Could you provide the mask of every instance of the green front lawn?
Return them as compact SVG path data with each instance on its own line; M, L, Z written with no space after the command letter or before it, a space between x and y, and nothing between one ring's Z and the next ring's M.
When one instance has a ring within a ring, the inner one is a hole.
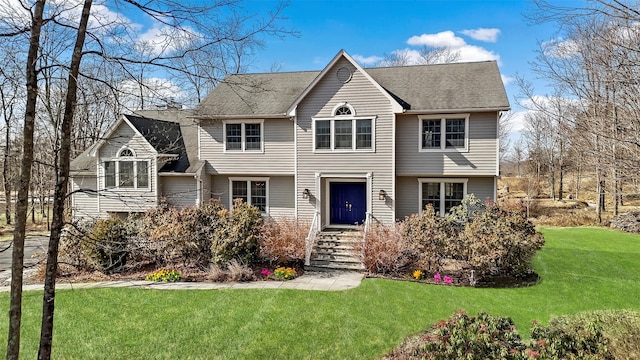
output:
M60 359L99 358L190 359L307 359L372 359L384 354L409 335L427 328L437 320L447 318L457 309L464 309L471 313L481 311L514 318L521 334L528 336L530 320L537 319L545 323L551 316L600 309L631 309L640 312L640 237L602 229L586 228L555 228L543 230L548 243L536 257L535 268L544 280L534 287L511 289L481 289L419 284L412 282L366 279L359 288L342 292L275 290L162 291L126 288L59 291L57 299L53 358ZM36 358L42 292L26 292L24 297L23 358ZM8 322L5 309L0 326L0 355L5 353ZM8 309L8 293L1 293L0 308Z

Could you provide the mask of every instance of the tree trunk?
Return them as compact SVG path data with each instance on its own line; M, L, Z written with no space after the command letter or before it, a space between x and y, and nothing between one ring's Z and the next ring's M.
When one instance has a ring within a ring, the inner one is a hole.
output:
M558 197L561 202L563 199L563 183L564 173L563 166L560 166L559 177L559 182Z
M600 190L599 199L600 197L600 207L601 211L606 211L606 184L604 179L602 179L599 186Z
M65 223L64 214L65 202L67 193L70 168L71 146L71 133L77 98L77 79L82 58L82 50L85 40L88 21L93 0L85 0L79 25L68 78L68 84L62 126L60 158L54 197L52 224L47 256L47 261L43 299L43 306L41 330L38 359L50 359L53 334L55 299L56 274L58 269L58 253L60 236Z
M602 203L603 197L601 196L602 192L602 188L603 181L601 180L601 176L600 169L596 167L596 215L598 224L602 224L602 213L603 207L601 203Z
M556 183L556 179L555 172L553 168L551 168L550 173L550 198L555 201L556 200L555 187Z
M33 193L35 190L36 189L32 189L31 196L31 220L32 224L34 224L36 223L35 214L35 197Z
M11 206L12 200L11 189L11 182L9 178L9 171L10 165L9 166L10 137L10 123L7 118L6 125L5 141L3 163L3 181L4 185L5 205L5 214L7 225L11 225L12 221Z
M32 16L31 32L26 67L26 97L23 142L23 151L16 209L16 219L13 238L12 271L7 352L7 360L19 360L22 305L22 294L24 258L24 245L28 204L28 197L31 174L31 167L33 160L33 147L34 129L38 91L38 83L36 66L38 53L40 45L40 36L43 23L43 13L45 5L45 0L36 0Z

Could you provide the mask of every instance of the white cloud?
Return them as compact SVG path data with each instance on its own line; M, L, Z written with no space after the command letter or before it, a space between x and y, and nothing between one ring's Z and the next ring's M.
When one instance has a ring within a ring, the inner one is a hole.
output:
M460 57L459 62L472 62L479 61L496 60L500 65L500 56L491 51L485 49L481 47L469 45L467 45L456 50L460 52Z
M542 51L547 55L557 58L568 58L573 56L577 54L580 49L580 45L576 41L569 39L557 38L547 41L543 42L541 45Z
M390 53L400 59L406 59L408 64L419 64L421 56L419 51L407 48L403 49L400 49L394 50Z
M459 32L474 39L480 41L495 43L499 34L500 34L500 30L496 28L480 28L474 29L463 30Z
M502 81L505 86L509 85L511 82L515 81L515 78L513 77L508 76L503 74L501 74Z
M158 105L166 105L167 100L174 100L180 103L184 103L188 99L187 94L182 91L178 85L171 81L163 78L146 78L141 82L143 83L142 94L147 108L149 104ZM128 80L120 84L119 89L122 93L121 98L123 105L130 110L136 110L140 109L141 100L140 97L140 86L136 81Z
M383 58L375 55L366 57L361 55L356 54L353 57L356 61L362 65L372 65L378 63L383 60Z
M412 36L407 40L407 44L414 46L424 46L437 49L449 48L452 52L456 52L460 55L456 62L471 62L493 60L500 62L500 56L497 54L482 47L467 44L464 39L455 35L453 31L448 30L434 34L424 34L417 36ZM416 50L408 49L399 49L391 53L403 52L407 53L409 59L418 59L420 53ZM412 63L419 63L417 61Z
M466 45L465 41L461 38L456 36L453 31L444 31L439 33L433 34L424 34L417 36L413 36L407 40L407 44L414 46L426 46L436 48L443 48L448 47L453 49L462 47Z
M156 24L145 32L140 34L137 40L139 46L139 50L150 53L154 55L160 55L170 53L182 47L186 43L192 41L198 37L198 33L187 27L179 29L164 25L160 26Z
M512 112L512 114L509 121L511 126L511 130L510 133L515 134L519 133L524 129L525 125L525 118L527 113L528 113L532 111L518 111L516 112Z

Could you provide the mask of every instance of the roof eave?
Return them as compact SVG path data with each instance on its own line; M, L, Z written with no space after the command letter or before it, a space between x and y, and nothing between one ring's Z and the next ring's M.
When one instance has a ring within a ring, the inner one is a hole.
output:
M215 120L224 120L247 119L285 119L290 117L285 113L279 114L238 114L210 115L196 115L187 117L194 119L198 121Z
M158 176L197 176L197 173L195 172L160 172L159 171Z
M500 107L477 108L465 108L443 109L436 109L414 110L406 110L403 114L411 115L418 114L429 114L452 113L458 113L465 112L463 113L485 112L504 111L508 111L511 109L510 106L498 106Z
M79 176L95 176L96 174L96 172L95 171L87 170L71 170L69 174L70 177Z

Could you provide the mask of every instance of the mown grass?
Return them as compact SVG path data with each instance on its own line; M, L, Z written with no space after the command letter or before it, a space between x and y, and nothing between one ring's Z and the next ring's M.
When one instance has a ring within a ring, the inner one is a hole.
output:
M537 319L545 324L553 316L602 309L629 309L640 312L640 266L636 263L640 252L640 237L598 228L543 228L547 243L535 258L535 268L544 280L536 286L511 289L487 289L463 288L368 278L356 289L340 292L272 290L165 291L128 288L59 291L56 301L56 318L53 357L57 359L95 358L162 359L370 359L379 357L401 342L408 335L424 330L437 320L447 318L457 309L464 309L471 313L482 311L513 318L521 334L527 337L531 320ZM42 292L26 292L24 301L23 358L36 358ZM0 354L6 350L7 316L5 311L0 326ZM8 309L8 293L0 295L0 308Z

